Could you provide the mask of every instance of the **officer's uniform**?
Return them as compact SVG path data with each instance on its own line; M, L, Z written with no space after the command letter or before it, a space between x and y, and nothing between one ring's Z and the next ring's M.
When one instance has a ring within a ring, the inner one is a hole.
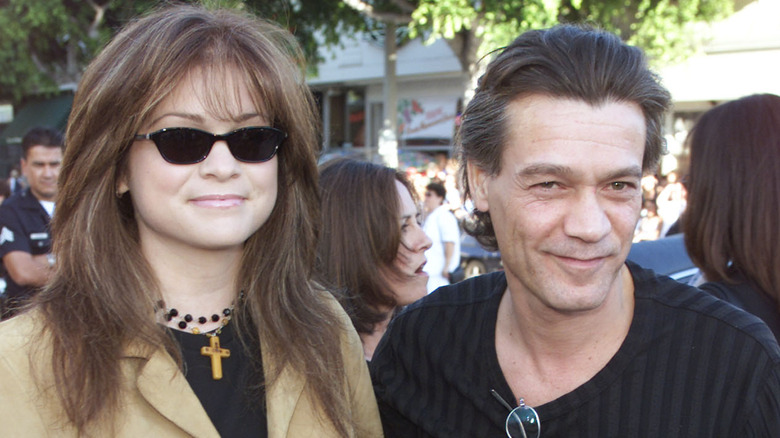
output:
M0 258L13 251L21 251L36 255L51 253L51 241L49 229L50 217L37 199L28 189L23 192L13 195L4 201L0 207ZM6 275L6 294L8 307L14 307L34 293L35 288L21 286L15 283L10 275Z

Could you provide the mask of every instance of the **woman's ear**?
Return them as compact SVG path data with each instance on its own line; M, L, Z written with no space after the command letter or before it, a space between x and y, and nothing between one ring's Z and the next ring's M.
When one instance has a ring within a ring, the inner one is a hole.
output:
M127 178L126 171L120 171L118 178L116 189L116 196L121 198L123 195L129 191L129 187L127 183Z

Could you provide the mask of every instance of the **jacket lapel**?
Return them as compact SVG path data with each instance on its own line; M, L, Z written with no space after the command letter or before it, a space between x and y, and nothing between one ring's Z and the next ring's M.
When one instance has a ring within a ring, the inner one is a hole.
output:
M163 349L157 349L139 369L136 383L141 396L155 409L162 415L192 436L205 437L219 437L219 434L183 374L179 370L172 358Z

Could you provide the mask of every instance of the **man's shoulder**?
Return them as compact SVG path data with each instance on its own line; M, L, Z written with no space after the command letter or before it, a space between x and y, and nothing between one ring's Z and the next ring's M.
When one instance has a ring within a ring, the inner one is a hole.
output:
M503 270L466 279L458 283L442 287L405 308L402 313L417 312L424 312L440 308L453 308L466 307L496 299L496 294L502 294L506 288L506 278Z
M2 231L2 235L0 235L0 243L13 242L14 238L13 234L17 232L21 232L24 227L24 216L25 218L22 195L18 193L6 199L0 206L0 231Z
M662 325L655 330L677 329L686 331L689 336L707 337L717 333L720 338L728 337L742 345L752 343L765 351L773 362L780 363L780 349L770 329L757 317L711 295L695 287L681 283L664 276L660 276L631 262L627 262L635 283L635 293L637 304L634 317L647 318L648 322L655 321Z
M432 213L441 218L445 220L454 219L452 220L458 221L451 209L450 205L445 203L436 208Z
M371 365L375 372L381 369L409 366L409 370L417 366L410 363L423 358L433 367L446 367L444 363L456 362L467 357L473 357L473 353L483 345L484 337L494 332L495 322L498 307L506 286L505 274L500 271L468 279L452 285L441 287L429 295L408 306L392 320L373 357ZM394 363L399 354L404 356L404 364Z
M22 193L16 193L5 199L0 206L0 212L9 210L18 209L22 203L24 199Z
M14 194L7 198L0 206L0 212L5 211L16 211L23 209L37 208L39 205L38 201L28 190Z
M484 321L495 307L496 309L506 286L506 280L503 272L496 272L468 279L456 284L442 287L405 308L392 320L388 329L388 334L395 339L405 339L409 341L420 333L425 332L430 334L427 339L432 339L441 336L461 336L457 333L470 321Z

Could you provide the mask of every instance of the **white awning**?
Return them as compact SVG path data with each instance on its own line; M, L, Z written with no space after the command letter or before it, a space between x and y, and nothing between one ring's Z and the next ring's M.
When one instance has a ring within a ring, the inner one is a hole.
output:
M685 63L661 69L660 73L664 84L672 94L673 101L677 103L709 101L726 101L757 93L771 93L780 95L780 48L777 49L718 53L690 57Z
M727 101L758 93L771 93L780 95L780 6L780 0L757 0L750 2L722 21L714 23L708 28L700 28L696 31L708 41L703 48L703 52L692 56L686 61L680 64L664 68L659 71L665 85L671 91L676 107L695 106L691 104Z

